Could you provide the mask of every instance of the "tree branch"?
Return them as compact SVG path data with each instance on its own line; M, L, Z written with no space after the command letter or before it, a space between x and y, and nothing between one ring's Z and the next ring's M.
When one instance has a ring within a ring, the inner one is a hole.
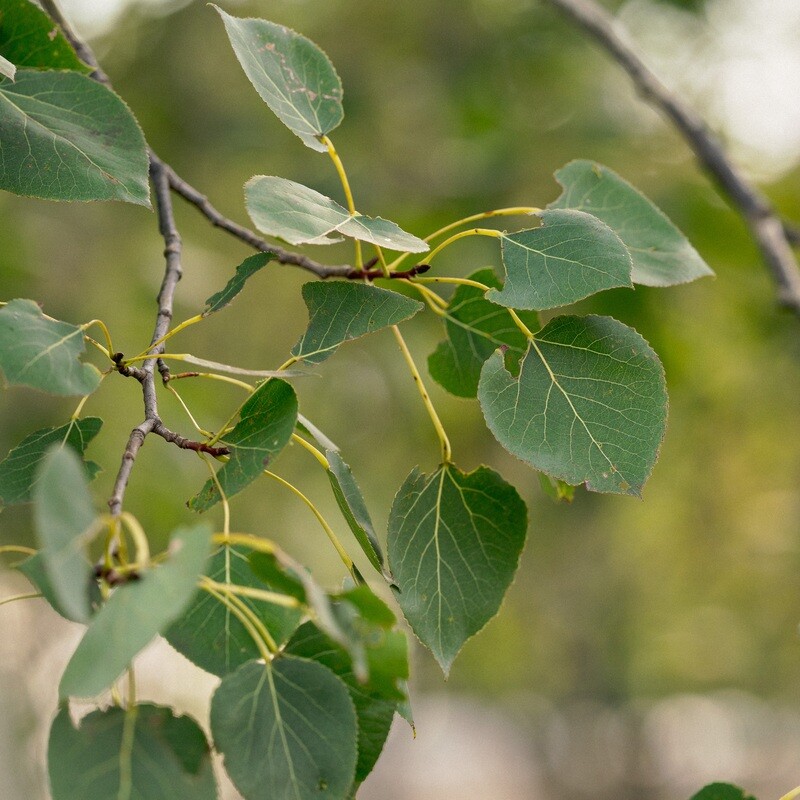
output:
M723 193L742 216L758 246L775 282L779 303L800 315L800 270L791 245L800 243L800 231L783 223L769 200L746 180L730 160L719 142L701 117L660 81L618 31L613 17L593 0L545 0L561 11L602 46L611 57L627 72L643 98L662 111L682 135L704 168L718 184Z

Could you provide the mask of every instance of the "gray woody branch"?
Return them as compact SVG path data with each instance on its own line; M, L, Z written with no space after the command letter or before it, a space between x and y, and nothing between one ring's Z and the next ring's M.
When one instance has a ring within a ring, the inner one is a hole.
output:
M741 214L758 246L775 283L780 304L800 315L800 269L791 245L800 245L800 230L783 222L768 199L746 180L730 160L719 142L700 116L660 81L619 33L614 18L593 0L545 0L560 10L601 45L630 76L642 97L663 112L675 126L694 152L700 163L716 182L733 207Z

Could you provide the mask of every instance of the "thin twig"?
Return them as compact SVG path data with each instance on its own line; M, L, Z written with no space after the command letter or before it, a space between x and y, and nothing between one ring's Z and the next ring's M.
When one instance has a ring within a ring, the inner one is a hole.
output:
M150 164L160 167L166 175L171 189L199 210L213 225L230 234L259 251L273 254L278 263L299 267L313 273L320 278L343 277L354 270L348 265L331 266L322 264L303 255L291 252L270 243L249 229L227 218L210 203L207 197L178 175L173 168L161 159L152 149L148 148ZM91 78L110 87L112 82L101 68L91 48L74 32L58 6L57 0L41 0L43 7L60 28L71 45L81 59L92 68Z
M689 145L704 168L717 182L723 193L742 216L757 243L776 285L779 303L800 315L800 270L791 245L800 243L800 231L784 224L768 199L745 179L728 157L720 143L700 116L685 104L682 99L665 87L618 31L614 18L593 0L546 0L563 12L582 29L594 38L628 74L645 100L661 110L671 121Z

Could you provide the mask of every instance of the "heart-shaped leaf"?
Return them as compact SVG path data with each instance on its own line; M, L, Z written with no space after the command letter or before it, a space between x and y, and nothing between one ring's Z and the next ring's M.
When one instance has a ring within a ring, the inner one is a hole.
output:
M259 658L260 651L243 625L228 608L206 591L197 594L189 607L164 635L168 642L179 652L202 669L219 676L229 674L248 661ZM264 590L278 590L257 578L251 569L247 554L239 548L223 546L209 560L206 575L216 582ZM301 621L302 613L298 608L288 608L241 596L239 600L263 623L278 645L282 645L290 637Z
M55 444L61 444L69 447L82 457L90 442L98 433L103 423L100 418L91 417L78 420L73 420L63 426L38 430L27 437L8 453L7 457L0 463L0 504L9 505L28 502L32 499L31 494L36 481L36 473L48 449ZM91 480L101 468L93 462L84 462L83 466L87 478Z
M426 242L404 231L394 223L380 218L372 218L358 214L352 214L340 204L316 191L293 181L271 176L255 176L244 185L247 210L256 227L265 234L280 238L292 244L331 244L342 240L335 233L392 250L410 252L424 252L430 248Z
M466 640L479 631L497 612L518 565L527 530L526 506L514 488L486 466L467 474L446 463L430 476L414 469L397 494L390 513L388 536L389 563L397 586L396 599L416 635L433 653L444 672L448 674L453 661Z
M123 797L153 800L217 800L217 792L209 747L202 729L188 716L175 716L171 709L142 703L127 711L116 707L93 712L83 718L77 728L73 727L68 707L62 707L53 723L49 736L48 762L52 800L106 800Z
M556 172L555 176L565 191L547 208L576 209L589 213L601 220L614 231L625 244L633 260L632 279L634 283L650 286L668 286L688 282L714 273L675 225L649 200L613 171L592 161L575 160Z
M421 303L398 293L367 284L341 281L327 282L310 282L303 285L302 294L309 313L309 324L306 331L292 350L292 355L309 363L319 363L330 357L342 343L409 319L424 307Z
M356 710L358 725L358 759L355 776L356 784L364 781L373 768L382 750L389 732L398 701L397 699L387 699L378 684L373 681L373 677L382 673L392 675L396 685L408 678L407 640L401 631L389 631L375 637L372 645L368 650L370 665L370 680L365 683L358 681L353 671L352 662L346 651L309 622L299 628L286 647L287 654L317 661L333 671L346 684Z
M0 81L0 134L3 144L0 154L0 188L17 194L55 200L77 201L102 200L121 200L149 207L148 159L144 137L129 108L112 90L86 76L73 72L26 70L19 69L14 82Z
M322 152L327 148L319 139L337 127L343 118L341 81L326 54L310 40L286 27L260 19L233 17L214 5L222 18L233 49L245 73L261 97L278 118L310 148Z
M297 398L293 388L285 380L269 379L256 390L241 407L238 424L219 442L230 448L230 459L218 472L216 478L226 496L230 498L254 481L290 441L297 419ZM193 511L205 512L219 501L220 497L216 482L209 479L199 493L188 502Z
M245 800L344 800L353 781L357 757L357 724L355 710L346 685L331 670L319 663L289 656L280 656L269 663L249 662L223 679L212 699L211 712L211 729L216 748L223 754L225 768Z
M31 300L15 299L0 309L0 369L9 385L27 386L57 395L84 395L92 393L100 383L100 372L93 365L82 363L79 358L85 349L82 329L64 322L45 317L37 304Z
M512 376L505 369L499 351L485 363L477 394L488 426L500 443L510 452L540 470L573 485L585 482L592 491L639 495L655 463L666 425L667 399L663 369L655 353L637 332L610 317L557 317L536 335L521 365L519 377Z
M136 654L184 612L197 590L198 578L203 572L211 547L211 528L204 523L191 527L178 528L171 537L168 560L141 575L139 579L118 587L94 617L65 670L59 689L62 699L70 696L89 697L97 695L113 683L128 666Z
M59 607L70 620L87 623L91 615L89 588L92 577L92 568L85 551L88 542L85 537L93 525L96 515L88 489L84 466L73 450L56 444L44 455L33 492L35 529L41 548L40 555L51 587Z
M567 305L605 289L631 285L631 257L622 241L608 226L590 214L573 210L541 211L542 227L502 236L502 257L506 272L506 281L502 290L492 289L486 296L490 301L513 308L541 310Z
M480 288L459 284L447 308L444 319L447 337L428 358L428 366L431 376L445 389L456 396L470 398L476 397L481 368L486 359L499 347L506 349L506 366L516 374L520 358L526 353L528 341L505 308L488 301ZM502 285L491 268L484 268L470 275L469 279L499 290ZM540 325L536 312L521 311L519 316L530 329L537 331Z

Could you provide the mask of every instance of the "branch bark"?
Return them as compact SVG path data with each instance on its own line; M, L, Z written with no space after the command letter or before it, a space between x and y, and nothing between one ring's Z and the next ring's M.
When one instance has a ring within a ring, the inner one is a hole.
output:
M705 170L715 181L732 206L741 214L759 248L775 284L779 303L800 316L800 269L791 245L800 243L800 231L782 220L766 196L748 182L728 157L720 143L701 117L661 82L619 32L614 18L593 0L545 0L558 9L599 44L629 75L642 97L665 114L683 137Z

